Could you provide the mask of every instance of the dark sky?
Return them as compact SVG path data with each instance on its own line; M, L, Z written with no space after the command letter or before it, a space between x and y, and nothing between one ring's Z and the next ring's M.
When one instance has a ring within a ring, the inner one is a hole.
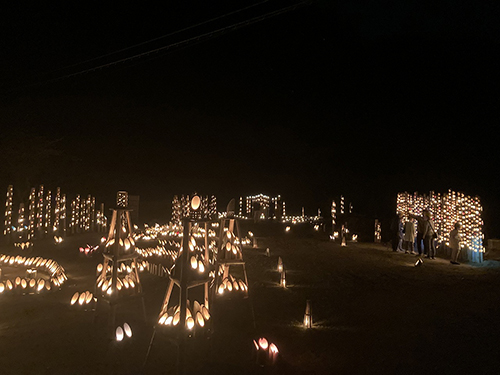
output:
M499 190L496 175L500 159L498 151L499 79L498 65L499 7L495 2L461 1L420 2L320 1L225 33L84 74L72 74L201 35L294 4L286 1L268 1L239 13L117 53L111 53L192 26L258 2L254 1L185 2L160 7L143 2L117 7L94 1L51 4L36 2L31 6L14 2L1 12L2 54L0 65L0 120L2 124L2 186L13 183L23 189L41 183L75 193L92 194L109 203L120 188L141 196L141 215L144 220L169 218L171 195L193 192L218 195L220 210L230 198L260 192L283 195L290 213L299 213L302 205L310 215L319 207L328 211L330 200L344 194L359 213L381 217L394 210L396 191L460 190L483 198L489 235L499 237Z

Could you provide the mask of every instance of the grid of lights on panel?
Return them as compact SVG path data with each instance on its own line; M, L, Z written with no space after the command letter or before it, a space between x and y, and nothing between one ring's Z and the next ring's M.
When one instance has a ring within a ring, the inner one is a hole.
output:
M91 231L100 231L106 228L107 220L103 213L105 205L101 204L100 209L96 209L96 202L95 197L88 195L86 199L77 194L71 203L70 212L67 213L67 199L66 194L61 194L61 190L58 186L54 195L51 190L45 190L44 185L40 185L37 192L36 188L31 188L28 199L28 206L26 211L24 203L20 203L17 211L17 221L14 217L13 199L14 191L13 186L9 185L7 190L4 226L4 235L19 239L19 243L50 234L59 237L68 232L75 233ZM68 221L67 217L68 213L70 217Z
M11 268L17 269L14 273L19 274L19 267L25 267L25 277L17 276L12 279L7 279L0 281L0 293L7 292L15 290L20 291L24 294L28 294L39 293L43 291L49 291L55 288L59 288L67 279L64 269L55 261L51 259L46 259L39 257L32 257L0 255L0 263L3 267L2 274L6 274L5 270L11 272ZM46 277L41 277L40 273Z
M397 213L402 215L404 221L408 219L409 214L421 216L424 210L428 209L435 224L437 230L440 235L438 240L449 247L449 234L454 228L455 223L460 223L461 227L460 232L464 246L468 251L470 260L474 262L482 262L484 250L483 243L484 236L482 232L483 221L481 217L483 210L479 197L468 196L462 193L449 190L446 194L435 193L431 191L429 195L421 195L416 192L412 194L406 192L397 194Z

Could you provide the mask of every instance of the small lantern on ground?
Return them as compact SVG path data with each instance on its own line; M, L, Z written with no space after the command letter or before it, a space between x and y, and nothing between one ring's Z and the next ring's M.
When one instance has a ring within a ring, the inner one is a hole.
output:
M312 326L312 312L310 300L307 300L306 303L306 307L304 317L304 327L307 328L311 328Z
M278 272L283 272L283 262L281 257L278 257L278 261L277 268Z
M281 287L286 288L286 277L284 269L281 273L280 280L280 285Z

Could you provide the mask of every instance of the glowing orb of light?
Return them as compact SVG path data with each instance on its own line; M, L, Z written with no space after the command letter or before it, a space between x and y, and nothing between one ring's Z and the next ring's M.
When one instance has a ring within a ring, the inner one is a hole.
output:
M122 328L122 326L121 328L120 326L116 328L116 340L118 341L122 341L124 337L124 332Z
M198 195L194 195L191 201L191 207L194 211L198 210L201 204L201 200L199 196Z
M258 343L261 349L265 350L267 349L269 345L267 339L263 338L260 338L258 341Z

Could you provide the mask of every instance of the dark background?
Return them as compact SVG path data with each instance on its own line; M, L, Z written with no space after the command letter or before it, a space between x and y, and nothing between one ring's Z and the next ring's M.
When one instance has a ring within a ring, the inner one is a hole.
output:
M69 194L92 194L110 206L118 189L141 196L141 220L168 220L172 194L200 193L217 195L220 211L231 198L261 192L284 197L288 213L299 214L302 205L310 216L320 207L323 213L329 212L331 200L343 194L356 213L386 219L394 210L397 191L444 192L450 189L482 197L487 237L500 237L497 172L500 159L497 151L499 102L498 67L499 6L494 2L460 1L420 2L316 1L262 21L125 62L78 74L96 67L175 43L288 6L295 2L269 1L213 22L113 54L118 51L254 4L250 2L187 2L159 6L143 2L114 6L95 1L55 3L11 3L1 12L2 54L0 65L1 187L13 183L17 194L27 196L29 187L42 183L53 190L57 185Z

